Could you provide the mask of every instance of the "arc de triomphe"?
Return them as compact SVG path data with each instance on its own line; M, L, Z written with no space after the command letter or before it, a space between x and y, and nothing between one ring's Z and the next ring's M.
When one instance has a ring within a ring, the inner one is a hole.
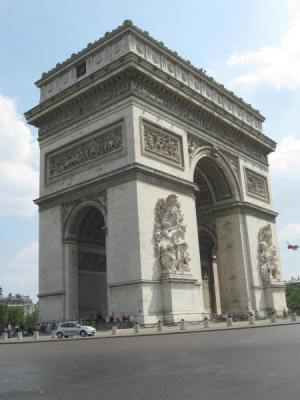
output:
M40 160L40 196L38 200L40 225L39 286L40 319L46 321L54 319L91 319L97 316L137 314L141 323L152 323L159 319L171 322L181 319L200 320L209 313L253 311L259 315L266 315L275 309L279 314L286 305L278 251L275 222L276 214L272 208L268 172L268 154L275 150L275 143L262 132L263 115L197 68L136 27L128 20L123 25L87 47L43 75L37 82L41 95L39 104L26 113L27 122L39 128Z

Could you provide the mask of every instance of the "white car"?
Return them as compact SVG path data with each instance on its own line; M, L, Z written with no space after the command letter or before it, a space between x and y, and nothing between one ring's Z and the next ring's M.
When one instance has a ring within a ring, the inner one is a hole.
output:
M71 321L69 322L60 322L56 330L56 334L57 338L67 337L80 335L82 337L95 335L96 331L94 327L88 326L83 326L79 324L76 322Z

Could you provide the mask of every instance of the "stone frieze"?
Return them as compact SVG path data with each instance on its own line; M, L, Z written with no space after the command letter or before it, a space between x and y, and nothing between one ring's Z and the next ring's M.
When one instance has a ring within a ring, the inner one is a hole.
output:
M82 59L84 53L87 53L85 58L86 66L86 72L84 76L88 76L130 53L135 53L138 57L143 59L179 82L183 85L191 89L206 100L220 107L227 113L244 122L258 131L262 131L262 125L263 117L248 104L243 101L207 75L203 69L196 69L188 62L179 57L177 53L166 48L162 43L157 41L131 23L125 21L124 25L118 28L105 36L76 55L75 54L69 59L62 64L58 64L56 68L43 76L39 83L41 90L41 101L43 101L68 87L76 82L76 63L73 63L79 54ZM123 31L123 35L118 34L118 39L112 40L116 33Z
M269 202L269 195L267 182L267 178L247 168L245 168L246 186L248 195L253 197L257 197L264 201Z
M218 140L220 140L234 147L261 162L267 165L267 157L262 151L256 143L234 128L203 110L190 107L187 103L177 101L171 93L162 93L148 83L135 80L132 83L132 89L136 95L153 104L159 108L183 120L183 121L203 130L212 135Z
M123 128L123 124L120 123L88 136L89 137L81 140L67 148L67 150L51 153L46 156L47 174L47 181L49 182L65 173L72 171L92 162L103 158L114 153L122 151L124 146Z
M183 167L184 165L183 161L182 140L180 136L173 133L159 126L144 120L142 120L141 124L142 146L142 153L144 154L179 167Z
M50 114L40 122L40 127L39 134L41 138L45 135L53 133L76 122L105 107L112 103L132 94L143 99L149 103L195 127L200 129L217 139L231 146L262 163L267 166L267 157L261 146L260 146L236 128L230 126L206 111L199 108L192 107L187 103L182 102L174 96L174 94L165 90L164 93L154 84L144 81L137 76L132 77L128 76L124 76L122 80L111 81L109 86L102 87L74 103L71 107L57 110L53 116Z

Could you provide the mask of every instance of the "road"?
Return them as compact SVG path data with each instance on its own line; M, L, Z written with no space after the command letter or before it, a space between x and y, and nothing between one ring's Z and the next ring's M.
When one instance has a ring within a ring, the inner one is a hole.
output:
M0 345L0 399L18 400L41 399L128 400L142 399L185 400L227 400L243 399L286 400L299 398L300 388L300 324L291 326L272 326L263 328L210 332L123 338L88 339L79 341L57 341L42 343Z

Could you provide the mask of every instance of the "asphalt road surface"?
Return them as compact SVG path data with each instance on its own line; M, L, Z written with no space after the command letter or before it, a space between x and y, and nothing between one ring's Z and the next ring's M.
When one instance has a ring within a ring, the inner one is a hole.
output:
M210 400L260 399L285 400L300 399L300 325L237 330L126 338L90 339L75 341L65 340L46 343L0 345L0 399L19 400L38 399L127 400L185 399Z

